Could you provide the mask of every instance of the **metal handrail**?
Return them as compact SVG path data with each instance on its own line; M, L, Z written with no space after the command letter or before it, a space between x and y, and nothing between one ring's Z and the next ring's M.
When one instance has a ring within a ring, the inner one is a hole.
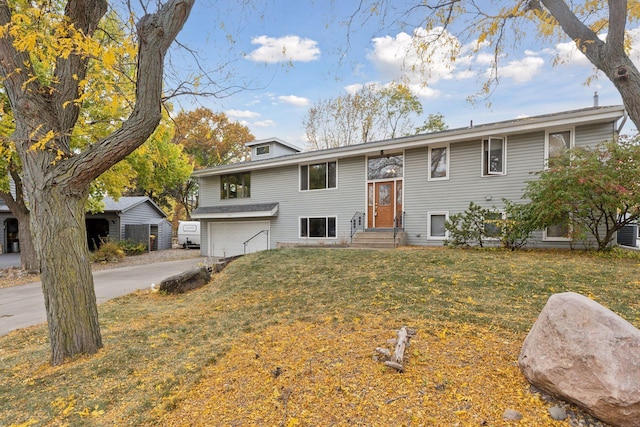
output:
M353 216L351 220L351 242L353 238L353 237L358 230L360 230L364 231L365 227L364 223L365 221L365 213L363 212L356 212Z
M269 230L262 230L257 233L244 242L243 243L243 252L245 256L246 254L246 248L248 243L252 240L258 236L263 233L266 233L267 239L267 251L269 248L269 240L268 236L269 234Z
M396 245L396 240L397 234L399 230L404 230L405 220L405 211L402 211L401 214L400 220L401 222L399 227L398 222L398 218L397 214L394 218L394 227L393 231L394 231L393 237L394 243L394 248Z

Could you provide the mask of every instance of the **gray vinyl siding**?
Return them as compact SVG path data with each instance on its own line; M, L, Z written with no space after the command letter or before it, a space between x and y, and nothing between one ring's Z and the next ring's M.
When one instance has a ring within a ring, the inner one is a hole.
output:
M408 245L442 245L442 240L428 240L427 218L428 212L446 212L450 215L462 212L468 208L470 201L484 208L500 210L504 207L503 198L514 202L524 202L522 196L527 182L536 178L535 172L542 170L544 166L545 131L506 136L506 175L482 176L481 164L481 140L474 140L450 144L450 156L449 179L441 181L428 181L428 147L410 150L405 153L405 173L404 192L405 230L408 234ZM575 129L575 146L595 145L611 139L613 135L613 124L583 126ZM562 247L570 246L568 242L542 241L542 233L536 233L531 241L531 246Z
M350 239L350 221L356 211L365 211L365 161L363 156L358 158L340 159L337 163L337 188L305 191L299 191L299 165L294 165L264 170L251 171L251 197L220 200L220 178L216 176L200 179L201 206L219 206L279 202L278 214L271 218L270 240L272 249L281 244L322 244L331 245L348 243ZM299 238L299 223L301 217L336 217L337 238ZM201 250L205 255L208 247L208 221L228 222L228 219L211 220L202 219ZM249 221L252 219L238 219L233 221ZM263 220L266 218L255 218L255 220Z
M141 203L126 211L121 213L120 218L120 228L119 232L120 239L124 239L125 233L125 226L128 224L157 224L164 218L148 203Z
M535 173L543 169L545 152L545 130L538 130L525 133L502 135L498 133L491 136L506 138L506 175L482 176L482 140L478 139L452 142L449 146L449 180L433 181L428 180L429 146L404 150L403 209L405 213L405 227L410 245L443 245L442 240L428 240L427 217L429 212L446 212L450 215L465 211L471 202L488 209L503 210L503 198L515 202L523 202L522 197L528 181L536 179ZM251 171L251 198L220 200L220 178L215 176L200 177L200 206L213 206L267 203L279 203L278 213L274 217L254 219L270 221L270 246L274 248L281 244L340 244L350 242L350 220L356 212L366 212L366 156L337 158L337 189L299 191L299 165L277 166L270 169L251 170L251 163L247 163L247 171ZM337 217L337 238L309 239L299 237L300 217ZM574 129L575 146L594 146L613 137L614 123L581 126ZM251 221L251 218L239 219L202 219L201 250L204 256L208 249L208 222ZM530 246L570 247L569 241L543 241L543 233L537 233L530 242ZM567 127L549 131L558 131L572 129Z

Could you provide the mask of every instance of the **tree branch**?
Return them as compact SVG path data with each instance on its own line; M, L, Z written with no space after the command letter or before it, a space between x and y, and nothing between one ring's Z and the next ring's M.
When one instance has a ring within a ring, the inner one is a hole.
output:
M164 57L169 47L185 23L195 0L171 0L164 4L156 13L143 16L137 24L137 31L139 40L138 57L138 71L136 79L136 101L132 112L121 128L81 153L59 163L61 170L55 174L61 178L72 181L74 189L83 189L93 180L132 152L152 134L161 118L161 110Z
M58 114L59 135L57 143L59 148L63 150L67 155L71 154L70 140L71 130L75 125L79 115L80 107L75 101L79 95L79 83L86 78L89 57L74 53L65 57L61 56L57 57L54 75L55 87L52 97L52 103ZM95 31L100 20L106 12L108 5L106 0L69 0L65 9L65 16L73 27L87 37L91 37Z
M559 23L565 33L574 41L581 52L595 65L599 68L602 68L602 63L605 59L601 54L605 44L588 26L584 25L570 9L563 0L541 0L542 3Z

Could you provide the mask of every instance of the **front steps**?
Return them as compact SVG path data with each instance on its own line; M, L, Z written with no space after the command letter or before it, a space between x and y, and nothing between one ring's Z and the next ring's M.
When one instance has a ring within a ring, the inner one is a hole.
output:
M349 246L353 248L369 248L392 249L401 246L406 245L407 241L407 233L403 231L397 231L394 241L394 231L392 230L387 231L369 230L359 231L353 236L351 244Z

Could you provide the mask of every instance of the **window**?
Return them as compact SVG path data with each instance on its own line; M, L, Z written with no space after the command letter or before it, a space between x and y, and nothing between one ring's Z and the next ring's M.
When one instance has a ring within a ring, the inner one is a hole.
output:
M437 240L444 240L447 236L447 232L445 228L445 224L448 218L448 212L430 212L427 217L428 239Z
M368 180L373 180L395 178L403 178L403 154L399 155L393 155L378 157L373 157L368 159L368 163L367 174Z
M498 238L501 233L501 222L504 217L504 214L500 212L490 212L484 216L484 229L485 235L489 238Z
M224 175L220 176L221 199L247 198L250 197L250 172Z
M564 130L566 131L547 132L545 143L545 168L551 168L560 166L568 160L565 156L568 150L574 146L571 130Z
M549 226L544 230L544 240L557 241L562 241L570 239L571 228L568 215L565 220L560 223Z
M336 238L337 234L336 229L336 217L310 217L306 218L300 218L300 237L319 238Z
M256 147L256 155L264 155L269 154L270 150L270 149L269 145L264 145Z
M504 138L489 138L482 141L482 176L499 175L504 175L506 172L506 144Z
M300 167L300 191L323 189L332 188L337 188L337 162L333 161L334 162L329 162L304 165Z
M430 167L429 174L429 180L435 180L448 179L449 162L449 158L448 154L449 148L450 147L446 146L441 147L429 147L429 163Z

